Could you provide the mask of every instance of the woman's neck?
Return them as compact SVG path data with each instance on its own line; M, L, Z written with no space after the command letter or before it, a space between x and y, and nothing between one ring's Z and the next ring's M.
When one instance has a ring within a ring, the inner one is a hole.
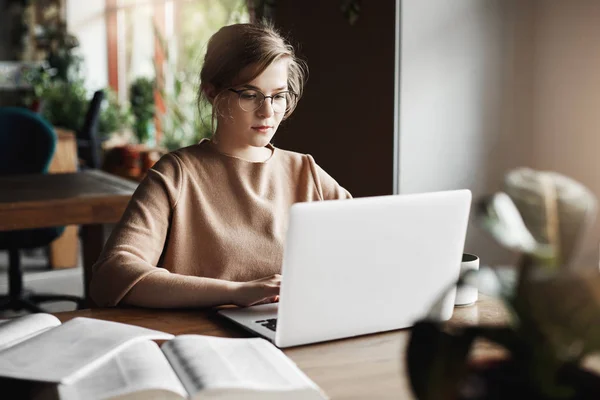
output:
M216 135L211 140L216 150L221 153L226 155L235 157L250 162L263 162L269 159L272 154L272 150L267 147L258 147L247 145L243 146L233 143L229 143L223 140Z

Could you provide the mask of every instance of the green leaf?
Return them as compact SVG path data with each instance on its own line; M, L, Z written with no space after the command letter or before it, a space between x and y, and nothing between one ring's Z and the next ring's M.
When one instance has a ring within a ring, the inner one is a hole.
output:
M179 97L181 95L182 87L182 80L178 79L175 79L174 86L174 93L175 97Z
M555 274L535 276L524 282L524 286L521 296L527 304L531 318L548 339L555 351L558 358L565 362L573 362L579 360L589 353L600 350L600 274L595 270L576 270L574 271L563 271Z

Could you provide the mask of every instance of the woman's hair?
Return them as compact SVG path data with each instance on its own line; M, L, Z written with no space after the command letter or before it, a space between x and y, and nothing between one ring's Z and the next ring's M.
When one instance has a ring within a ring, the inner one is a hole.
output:
M219 112L219 100L224 91L230 88L250 82L258 76L272 63L283 58L289 58L288 77L288 90L293 93L284 115L284 119L291 115L303 93L303 88L308 75L308 70L305 62L296 57L293 47L268 23L253 24L245 23L226 26L215 33L209 40L203 65L200 75L200 87L198 95L199 103L206 98L205 91L208 85L212 86L216 95L213 104L212 121L214 126L215 117Z

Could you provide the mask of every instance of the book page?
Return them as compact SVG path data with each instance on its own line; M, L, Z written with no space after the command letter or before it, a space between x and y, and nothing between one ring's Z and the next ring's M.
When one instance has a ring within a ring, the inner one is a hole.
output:
M59 326L21 342L0 352L0 376L38 381L61 383L69 383L86 373L104 360L109 358L124 346L132 342L146 339L165 340L171 339L174 335L122 323L79 317L68 321Z
M181 335L170 341L163 344L162 349L188 392L193 396L201 392L219 392L224 390L245 391L287 392L301 391L306 389L319 395L312 398L326 398L320 390L284 353L269 342L261 338L240 339L211 337L199 335Z
M142 341L128 346L100 365L72 383L67 385L61 383L58 387L59 396L61 400L134 398L187 399L187 393L159 347L154 341Z
M13 319L3 320L0 323L0 351L41 333L54 327L61 325L61 321L52 314L42 313L37 313L18 317Z

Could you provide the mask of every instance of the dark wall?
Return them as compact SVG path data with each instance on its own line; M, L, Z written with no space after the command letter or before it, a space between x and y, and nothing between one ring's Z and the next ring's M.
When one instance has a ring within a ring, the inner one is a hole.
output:
M350 25L340 10L341 0L277 0L274 23L300 47L298 52L308 63L310 74L305 93L293 115L279 129L274 139L274 145L282 148L312 154L317 162L321 166L356 197L389 194L393 192L393 170L394 66L395 0L362 1L361 13L355 25Z

